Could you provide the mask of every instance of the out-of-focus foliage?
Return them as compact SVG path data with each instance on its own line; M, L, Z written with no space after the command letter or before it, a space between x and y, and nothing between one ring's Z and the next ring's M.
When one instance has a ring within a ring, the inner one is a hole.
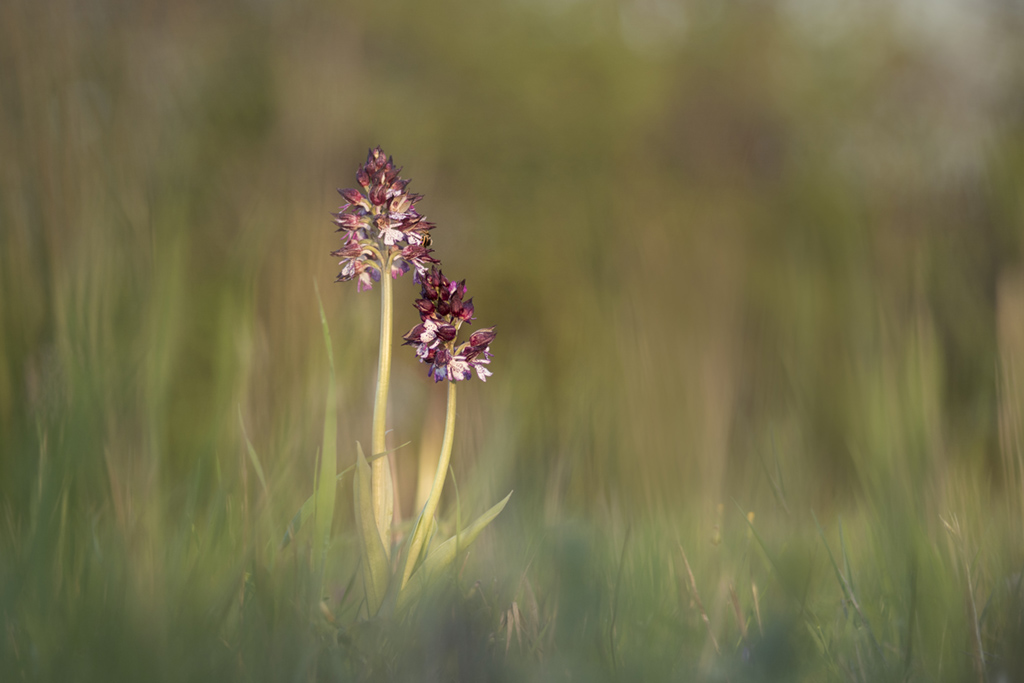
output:
M285 579L267 577L270 549L311 489L328 376L313 286L319 281L334 338L338 378L340 470L354 462L354 440L368 440L378 320L376 296L332 286L338 244L329 215L369 146L380 144L407 170L449 276L468 279L483 320L498 327L492 382L465 387L455 457L465 509L481 510L513 487L517 491L481 557L516 558L509 579L524 610L523 558L535 557L536 625L559 603L555 656L538 630L532 656L557 670L557 655L651 676L666 674L650 662L589 658L585 650L608 633L586 617L588 605L608 618L625 528L651 529L621 573L626 585L641 586L618 606L620 615L690 614L675 537L703 545L686 550L710 592L723 567L707 538L726 531L736 505L776 517L766 544L787 545L771 574L800 585L803 567L823 560L789 536L815 543L812 508L827 527L848 514L882 593L919 575L919 637L966 653L962 555L997 549L980 580L994 595L1024 560L1024 90L1024 11L1017 2L673 2L669 0L502 0L498 2L91 2L0 2L0 627L0 654L28 678L84 666L82 680L110 670L137 679L175 661L174 680L237 669L231 657L189 658L199 646L181 634L230 632L307 662L312 645L293 630ZM415 442L398 452L399 502L407 520L415 497L418 452L435 453L443 395L410 355L397 354L392 389L392 443ZM802 612L778 595L777 627L798 661L807 655ZM634 624L619 640L678 649L682 631ZM71 633L95 660L35 663L24 646L49 657ZM396 282L396 330L415 323L414 284ZM268 495L250 467L238 407L270 484ZM955 553L939 516L969 519ZM116 629L134 637L137 660L117 653ZM816 601L839 593L831 575L818 572ZM643 604L672 585L680 602ZM340 503L336 528L351 528L350 505ZM1017 633L1012 613L991 634ZM597 540L579 517L611 531ZM115 626L99 635L89 626L105 618ZM736 567L752 560L735 540ZM264 614L248 623L238 603Z

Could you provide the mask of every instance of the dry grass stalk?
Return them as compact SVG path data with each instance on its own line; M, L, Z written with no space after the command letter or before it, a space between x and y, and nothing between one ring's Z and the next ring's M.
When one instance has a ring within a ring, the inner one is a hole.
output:
M680 542L679 547L689 577L691 594L707 629L709 638L717 654L720 654L720 649L716 639L713 633L712 627L706 611L702 602L696 585L694 576L685 552Z

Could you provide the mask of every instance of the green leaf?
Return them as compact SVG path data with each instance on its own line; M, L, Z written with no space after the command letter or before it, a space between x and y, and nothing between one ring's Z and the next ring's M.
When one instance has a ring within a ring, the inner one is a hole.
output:
M314 556L318 570L322 575L327 548L330 540L337 485L337 401L334 363L332 345L327 321L318 289L314 281L316 290L326 349L330 368L325 413L322 448L317 470L315 490Z
M375 616L380 609L386 594L390 577L390 569L386 553L378 532L373 509L371 481L371 468L364 455L360 444L357 441L357 461L354 482L355 515L362 557L362 572L369 617Z
M511 491L505 498L484 513L464 530L445 541L429 553L418 570L413 573L404 589L398 596L398 609L403 609L420 596L432 578L451 564L460 550L465 549L477 538L482 531L504 508L511 496Z
M436 517L431 517L430 524L425 538L425 542L422 547L418 557L412 560L412 572L415 572L422 564L427 554L429 548L438 531L438 523Z

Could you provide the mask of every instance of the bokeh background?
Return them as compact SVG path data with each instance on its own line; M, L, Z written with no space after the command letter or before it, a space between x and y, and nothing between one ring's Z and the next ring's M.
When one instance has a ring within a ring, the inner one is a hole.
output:
M685 539L707 603L730 604L717 554L721 535L749 543L743 512L754 512L767 539L793 550L835 606L842 598L811 513L833 534L843 516L861 535L859 558L881 587L906 583L906 548L920 549L921 586L935 567L932 594L897 590L947 661L920 665L935 680L973 670L964 592L993 603L1024 560L1024 9L1020 2L559 0L400 2L97 2L8 0L0 5L0 618L0 653L25 680L73 670L83 677L168 671L169 678L231 669L226 655L196 656L193 639L224 632L208 602L237 592L243 557L258 556L311 492L328 376L316 294L318 286L333 336L340 400L339 468L352 462L354 441L368 442L377 348L379 298L338 283L331 216L370 146L381 145L412 180L449 276L467 279L481 325L498 325L492 381L462 390L454 462L463 508L477 511L514 489L516 495L481 543L478 576L521 576L536 558L537 583L598 565L593 600L605 613L628 538L655 558L632 557L629 573L682 572L676 542ZM399 480L405 517L416 499L417 464L438 440L445 396L405 348L396 350L391 419ZM396 332L414 325L416 288L407 276L396 287ZM707 673L703 625L684 603L672 615L694 626ZM251 469L242 424L267 473L264 488ZM984 559L965 589L963 553ZM341 504L335 529L350 529L351 510ZM942 523L961 523L960 542ZM993 643L1008 632L987 624Z

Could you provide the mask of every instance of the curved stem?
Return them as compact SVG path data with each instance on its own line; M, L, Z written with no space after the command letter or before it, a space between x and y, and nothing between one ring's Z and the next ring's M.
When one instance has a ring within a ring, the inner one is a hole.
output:
M382 264L381 283L381 319L378 376L374 409L371 447L373 457L386 452L386 419L389 383L390 379L393 318L393 280L390 273L392 257L388 257ZM394 506L393 485L388 459L384 457L375 457L372 463L371 478L374 515L380 537L389 561L391 553L391 525Z
M431 490L414 530L410 543L400 588L404 588L410 577L421 552L429 531L430 523L437 509L442 489L446 478L451 455L454 438L454 430L456 410L456 383L449 380L445 427L440 454Z
M380 251L374 246L369 244L362 245L364 250L369 252L376 259L378 264L384 264L385 260L382 256Z

